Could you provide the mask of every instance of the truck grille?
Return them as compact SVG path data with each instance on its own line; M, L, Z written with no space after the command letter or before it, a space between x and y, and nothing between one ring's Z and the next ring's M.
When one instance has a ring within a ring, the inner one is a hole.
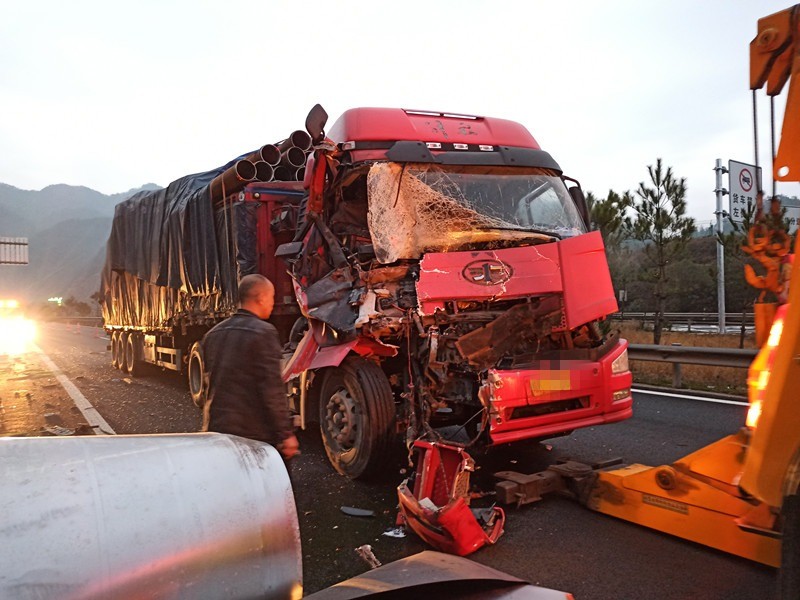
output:
M517 419L534 417L587 408L590 406L590 398L586 396L584 397L556 401L519 407L513 409L511 415L511 420Z

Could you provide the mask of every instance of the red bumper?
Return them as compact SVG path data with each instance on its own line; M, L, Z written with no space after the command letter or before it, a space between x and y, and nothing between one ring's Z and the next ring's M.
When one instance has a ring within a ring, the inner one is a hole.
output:
M631 373L627 370L613 374L611 365L627 351L627 340L620 340L613 349L597 361L572 360L543 362L531 369L493 371L490 425L490 438L493 445L513 442L525 439L553 436L576 429L624 420L632 416Z

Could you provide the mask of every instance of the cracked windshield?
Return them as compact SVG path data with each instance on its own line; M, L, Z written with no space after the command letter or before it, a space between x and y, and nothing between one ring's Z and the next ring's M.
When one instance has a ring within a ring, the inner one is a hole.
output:
M404 167L394 163L379 163L371 168L368 177L369 205L369 226L379 260L386 263L403 258L418 258L423 251L450 250L467 243L525 238L533 233L562 238L578 235L586 230L563 182L552 172L545 169L472 166L411 165Z

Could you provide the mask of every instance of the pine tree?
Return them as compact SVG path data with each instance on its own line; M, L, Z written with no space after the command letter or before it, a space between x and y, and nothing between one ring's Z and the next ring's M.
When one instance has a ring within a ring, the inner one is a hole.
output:
M657 158L656 166L648 165L651 186L640 183L633 202L633 217L626 220L626 227L632 237L644 243L644 255L648 264L642 272L654 286L655 310L653 344L660 344L663 322L664 305L667 294L667 265L682 252L692 235L696 230L694 219L686 216L687 205L686 198L686 178L676 179L670 166L664 169L661 158Z

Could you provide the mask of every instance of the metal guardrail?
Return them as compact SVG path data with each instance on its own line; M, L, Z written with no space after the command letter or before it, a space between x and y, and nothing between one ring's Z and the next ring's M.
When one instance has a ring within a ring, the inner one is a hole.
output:
M758 349L744 349L701 347L694 347L675 345L668 346L641 344L629 344L628 355L630 360L665 362L673 364L673 387L678 388L682 387L682 379L681 364L688 364L737 368L748 368L757 355Z
M719 321L718 313L714 312L699 312L685 313L667 312L662 314L663 320L669 323L676 324L686 324L690 326L694 324L701 325L717 325ZM632 312L626 311L612 314L610 319L623 321L636 320L648 322L652 322L655 316L655 312ZM732 312L725 315L726 326L741 326L743 314L741 313ZM744 325L747 327L754 327L754 316L752 312L744 313Z
M93 327L103 327L103 317L55 317L47 320L49 320L54 322L83 325Z

